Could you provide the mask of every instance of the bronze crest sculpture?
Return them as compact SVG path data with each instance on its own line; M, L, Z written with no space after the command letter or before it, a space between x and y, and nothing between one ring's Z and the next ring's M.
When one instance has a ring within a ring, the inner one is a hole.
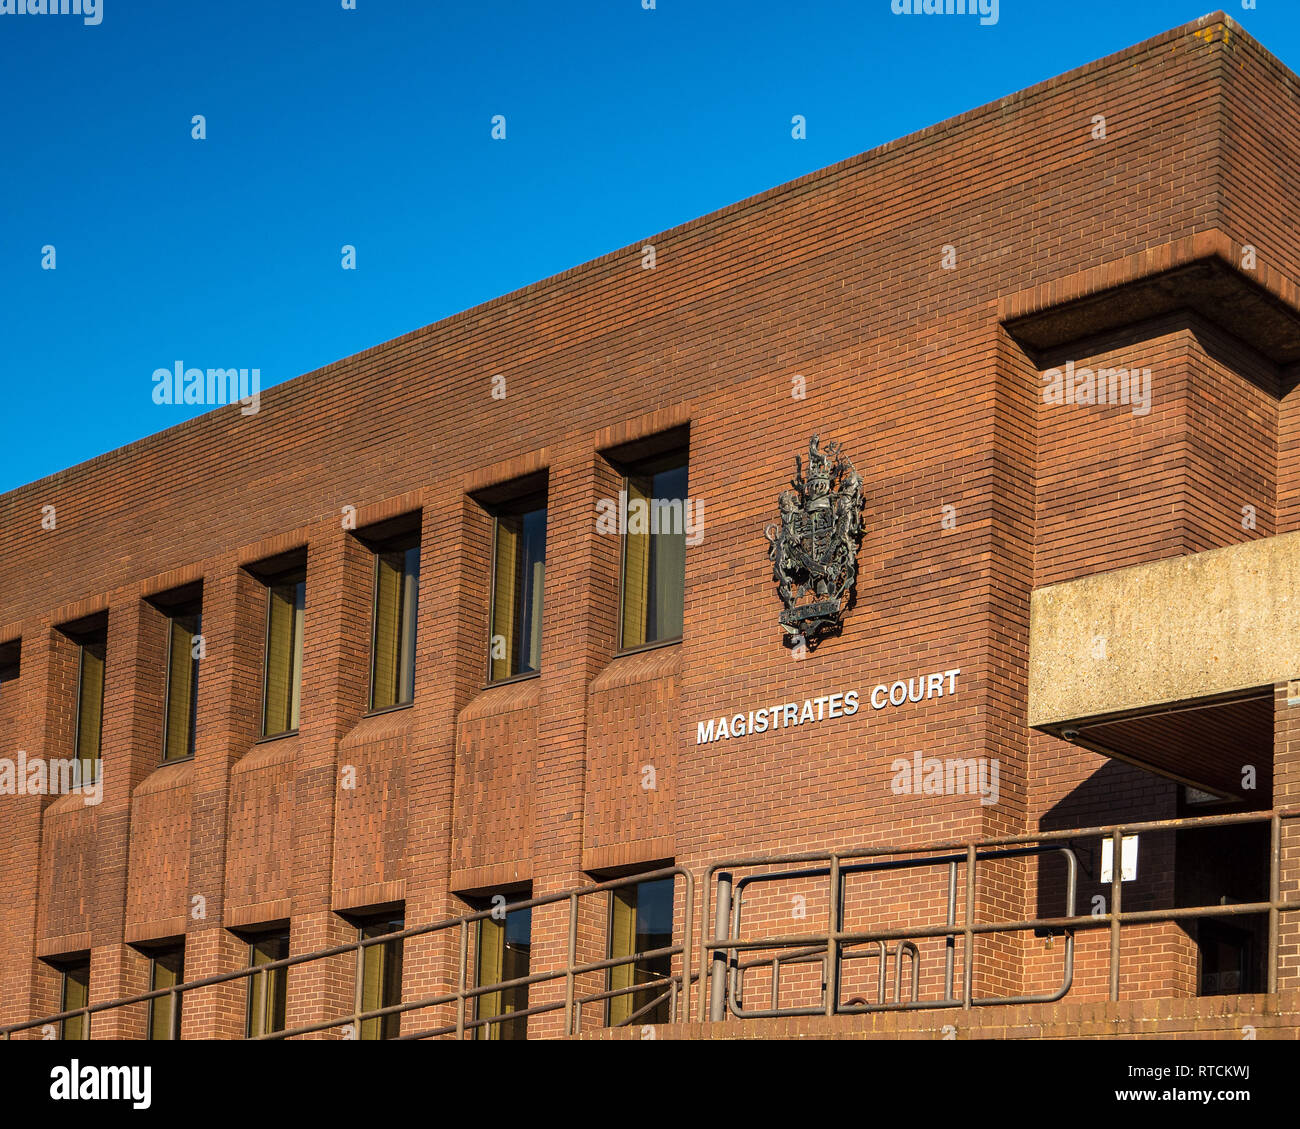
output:
M798 455L791 489L779 495L780 525L769 524L765 530L775 583L785 607L779 618L788 645L803 640L811 650L822 635L839 632L843 614L852 600L857 568L857 552L861 537L862 481L838 443L828 442L822 451L818 434L810 439L806 473Z

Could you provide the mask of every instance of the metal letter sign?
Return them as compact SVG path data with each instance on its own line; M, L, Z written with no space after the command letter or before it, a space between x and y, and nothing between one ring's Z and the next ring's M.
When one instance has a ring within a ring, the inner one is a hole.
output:
M843 613L851 602L856 578L856 555L861 536L862 481L838 443L828 442L824 453L819 446L819 436L814 435L809 444L806 475L800 458L796 455L796 475L791 481L792 490L785 490L779 495L780 524L765 527L774 579L785 608L779 619L788 645L803 640L811 650L822 635L839 632Z

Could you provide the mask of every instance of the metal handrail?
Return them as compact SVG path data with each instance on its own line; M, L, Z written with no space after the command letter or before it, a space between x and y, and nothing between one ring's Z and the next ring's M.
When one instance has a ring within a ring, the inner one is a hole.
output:
M1075 930L1110 930L1109 976L1110 1000L1118 1000L1122 928L1127 925L1268 914L1268 994L1277 992L1280 914L1300 910L1300 901L1285 901L1281 894L1281 832L1283 821L1300 817L1300 808L1130 823L988 839L746 857L714 863L705 871L698 971L692 969L694 878L683 866L666 867L510 904L505 913L564 902L569 903L568 955L565 966L488 985L468 985L469 928L501 913L500 906L142 993L1 1027L5 1041L14 1033L85 1016L88 1038L91 1015L169 997L172 1001L171 1037L179 1038L179 1002L185 993L351 953L357 956L358 976L366 947L455 929L459 931L459 967L455 987L436 995L363 1012L358 995L351 1013L255 1037L260 1040L282 1040L353 1024L358 1034L365 1021L454 1003L456 1022L397 1036L403 1040L467 1033L492 1024L563 1010L565 1035L578 1033L583 1005L659 988L663 990L619 1022L627 1026L667 999L671 1021L681 1020L694 982L698 980L700 1021L802 1014L850 1014L873 1010L987 1006L1060 1000L1072 987ZM1134 911L1122 909L1122 840L1126 834L1156 833L1270 822L1269 901ZM579 963L576 955L579 899L635 884L670 877L684 881L684 910L680 943L626 956ZM855 931L843 929L844 879L853 873L937 865L949 866L948 921L938 925ZM988 934L1032 930L1062 931L1067 935L1062 987L1046 995L976 998L972 991L974 938ZM1008 922L975 920L977 869L982 862L1060 852L1067 863L1066 914ZM831 882L827 928L822 932L743 939L740 933L744 889L752 883L825 876ZM1075 914L1076 857L1068 842L1106 836L1114 846L1108 913ZM564 979L564 998L493 1016L467 1019L467 1004L490 993ZM578 994L577 978L663 956L682 959L680 972L621 988ZM816 1008L778 1009L781 966L819 962L824 966L822 1005ZM840 1004L840 973L844 961L881 955L879 1001L875 1004ZM945 999L918 1000L920 954L916 940L945 938ZM773 967L773 1009L746 1011L741 1003L743 970L765 964ZM894 1000L885 1000L885 968L890 941L896 941ZM901 1000L902 956L912 959L912 999ZM962 992L954 992L954 945L963 937ZM965 864L965 920L957 921L957 871ZM746 963L739 954L766 950L792 950ZM735 878L731 872L761 867L769 870ZM854 951L854 946L874 946L877 951Z
M468 934L471 926L485 919L500 917L501 909L489 909L231 971L180 984L0 1027L4 1041L12 1034L79 1017L137 1005L169 995L174 1003L185 993L270 972L355 952L359 976L363 951L367 947L455 929L460 931L458 981L455 991L367 1011L356 1008L343 1016L253 1037L257 1040L281 1040L352 1024L360 1034L360 1024L370 1019L453 1003L457 1005L457 1023L417 1034L415 1038L454 1032L461 1039L468 1030L529 1015L565 1010L565 1034L572 1034L575 1005L621 994L620 990L577 997L574 983L578 977L659 956L682 956L682 973L664 979L679 982L685 994L691 979L691 950L694 879L687 869L675 865L509 904L503 910L507 913L568 901L569 905L569 942L567 966L485 986L467 986ZM576 956L578 900L627 886L671 877L684 880L684 923L682 943L628 956L579 963ZM503 989L560 980L566 981L565 999L514 1012L471 1020L465 1019L466 1002ZM672 1016L675 1020L678 1000L676 991L671 994ZM172 1007L172 1030L175 1037L178 1008ZM633 985L629 990L641 991L658 983Z
M741 993L735 973L729 979L728 1011L739 1018L766 1018L831 1014L851 1014L882 1010L912 1010L934 1006L960 1006L961 1001L953 996L953 948L957 931L955 916L957 865L968 856L951 854L919 859L901 859L841 865L837 868L838 907L832 899L832 922L841 925L844 882L852 874L885 870L900 870L948 864L949 873L948 930L942 934L946 939L944 1004L918 1002L915 984L919 982L919 969L914 962L912 1001L901 1002L901 988L892 1004L886 1001L883 955L877 1005L842 1005L829 995L831 980L829 972L824 976L822 1005L816 1007L780 1008L775 1001L769 1009L744 1009L740 1002ZM744 889L751 884L831 875L832 867L820 866L789 870L771 870L744 876L735 882L732 897L730 936L740 937ZM990 861L1056 852L1063 854L1067 865L1066 916L1074 914L1077 877L1077 860L1072 849L1052 846L1036 846L977 851L977 861ZM1073 981L1074 939L1071 935L1067 939L1061 987L1051 992L990 999L986 1003L1019 1004L1055 1002L1068 993ZM901 977L901 956L897 951L910 937L926 935L909 929L892 934L878 933L857 940L878 943L884 954L886 940L899 940L895 955L900 962L895 974ZM839 962L852 958L839 946ZM825 942L812 947L827 950ZM829 961L829 953L823 951L822 960Z
M742 1018L845 1013L868 1010L963 1007L1052 1002L1065 997L1073 983L1073 930L1108 928L1110 932L1109 995L1112 1002L1119 999L1120 933L1124 925L1268 914L1268 994L1277 992L1279 914L1300 910L1300 901L1283 901L1280 887L1281 823L1300 816L1298 807L1270 811L1138 822L987 839L745 857L716 862L705 873L699 979L699 1021L722 1021L729 1013ZM1201 829L1264 822L1271 823L1269 902L1128 911L1122 909L1122 842L1124 835ZM1074 914L1074 851L1063 849L1069 870L1066 916L1007 922L975 921L976 872L979 862L1057 849L1045 845L1105 836L1114 844L1109 912L1084 916ZM963 988L956 998L949 986L945 999L850 1008L839 1005L839 975L846 945L938 937L953 939L963 937ZM951 886L949 922L945 925L864 931L842 930L843 874L867 868L894 869L948 862L951 876L960 861L966 864L965 922L955 924ZM974 937L988 934L1042 929L1065 931L1067 937L1065 974L1061 988L1048 995L975 998L972 990ZM811 948L822 951L826 966L822 1007L738 1011L736 976L739 952ZM824 876L830 877L828 927L824 932L744 939L739 936L739 898L748 882ZM886 863L849 863L845 860L932 854L957 851L944 858L904 859ZM821 864L796 870L770 870L736 879L733 870ZM712 934L708 934L711 903L714 909Z
M770 990L771 1008L776 1009L779 1004L781 969L792 965L821 964L825 976L826 954L822 945L813 945L803 949L749 961L736 961L732 1014L742 1018L756 1017L757 1013L743 1010L744 973L751 969L770 965L772 969ZM874 949L842 952L841 961L876 958L880 961L879 965L877 995L880 1003L886 1003L888 960L891 955L895 961L894 1005L901 1003L902 977L902 958L905 954L911 962L911 997L914 1001L919 995L920 959L919 948L909 940L901 940L891 951L882 939ZM840 1009L842 1013L882 1009L865 1004L856 1005L851 1002Z

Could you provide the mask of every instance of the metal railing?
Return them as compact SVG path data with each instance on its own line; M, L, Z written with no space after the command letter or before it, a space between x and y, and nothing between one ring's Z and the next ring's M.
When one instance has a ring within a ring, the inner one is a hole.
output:
M1280 895L1281 827L1284 820L1300 817L1299 808L1071 829L990 839L745 857L711 864L706 875L701 930L713 929L700 941L699 1020L721 1022L729 1015L742 1019L808 1015L836 1015L871 1011L988 1006L1058 1002L1073 984L1075 931L1109 930L1109 1000L1119 1000L1122 930L1124 926L1267 914L1267 992L1277 992L1279 915L1300 910L1300 901L1287 902ZM1253 823L1269 823L1268 901L1129 911L1123 909L1122 843L1126 835L1200 830ZM948 914L945 924L869 930L843 930L845 878L854 873L945 865L949 868ZM903 999L885 1000L883 959L877 1003L842 1004L839 991L845 959L852 959L851 947L943 938L946 952L943 998L931 1000ZM975 937L1037 930L1066 935L1061 986L1049 994L977 997L973 991ZM1059 852L1067 863L1064 915L1008 921L976 920L978 870L980 863ZM827 928L820 932L741 937L743 890L751 883L826 877ZM1084 915L1076 914L1077 856L1069 844L1090 839L1109 839L1113 853L1107 912ZM779 964L804 962L819 958L824 964L820 1005L781 1008L777 996ZM744 1009L740 980L745 970L774 962L772 1003L766 1009ZM965 864L964 915L959 924L956 917L957 868ZM962 940L962 991L954 995L954 947ZM741 961L738 954L790 949L789 956ZM737 880L735 871L757 870Z
M793 965L814 964L821 966L823 992L827 982L827 956L822 946L814 945L793 952L749 961L736 961L732 985L733 1013L743 1019L776 1014L821 1014L820 1009L807 1013L778 1011L781 986L780 971ZM891 951L882 939L875 947L856 952L843 951L841 961L876 958L879 962L877 1000L886 1001L888 962L891 956L895 962L893 1004L902 1002L903 956L909 958L911 971L910 1000L918 1000L920 988L920 949L910 940L900 941ZM745 1010L741 999L745 972L752 968L769 967L771 971L769 1011L765 1013ZM866 999L860 997L849 1000L840 1013L863 1010L881 1010L869 1007Z
M828 866L767 870L733 881L727 871L749 866L810 861L802 856L717 864L708 873L719 884L717 925L727 927L703 943L716 952L726 939L741 937L744 892L748 885L822 877L831 878L830 911L838 939L830 943L820 939L809 950L810 935L755 940L727 945L729 967L724 991L729 1012L739 1018L766 1018L962 1006L962 999L953 997L954 952L957 933L956 912L959 863L971 861L969 853L843 865L843 859L861 856L855 852L827 856ZM851 875L887 871L901 871L942 865L948 866L947 923L943 926L855 934L842 932L845 885ZM822 1003L815 1007L780 1008L778 999L780 955L773 956L773 1000L769 1009L745 1010L740 1001L743 970L768 963L765 959L733 964L733 956L742 946L747 949L800 948L783 963L806 963L813 951L823 953ZM830 994L839 985L844 961L874 955L880 960L877 1003L842 1004ZM944 998L938 1002L919 1000L920 952L913 938L943 937L945 944ZM1028 848L975 851L975 862L1027 857L1049 852L1062 854L1067 865L1066 917L1074 917L1077 882L1077 859L1072 849L1059 847ZM1063 997L1073 984L1074 936L1068 935L1066 943L1063 982L1056 992L985 999L984 1004L1051 1003ZM895 949L895 999L891 1003L885 999L889 939L899 941ZM912 991L910 1001L901 1000L902 957L906 951L912 959ZM877 952L852 953L851 945L876 944ZM715 957L714 999L722 994ZM872 853L906 853L909 848L881 848ZM720 1019L711 1003L710 1018ZM968 873L967 893L974 888Z
M1108 930L1109 999L1119 999L1122 929L1136 925L1258 915L1267 915L1267 992L1277 992L1280 914L1300 911L1300 902L1281 899L1281 836L1283 821L1300 817L1300 808L1275 811L1140 822L990 839L740 858L711 864L705 875L698 970L693 969L694 880L689 870L676 865L506 905L506 914L567 902L568 936L565 966L490 984L470 984L470 934L481 920L500 917L501 908L464 915L1 1027L2 1038L84 1016L87 1039L93 1015L169 998L171 1039L180 1038L181 999L189 993L352 953L357 961L354 1007L344 1015L255 1036L259 1040L284 1040L347 1026L359 1038L365 1022L436 1007L455 1007L455 1020L398 1035L402 1041L452 1035L460 1040L482 1028L563 1010L565 1036L581 1032L585 1008L629 995L643 999L615 1025L633 1024L667 1003L669 1022L689 1020L691 992L698 981L698 1017L701 1022L799 1015L841 1015L883 1010L972 1007L1055 1002L1072 990L1077 931ZM1200 830L1255 823L1269 824L1268 901L1125 911L1122 881L1123 840L1126 835ZM672 878L675 902L683 907L681 927L667 947L593 961L578 960L579 909L582 900L648 881ZM363 1011L361 992L364 952L367 947L457 930L458 958L454 984L438 994ZM848 877L947 866L947 920L935 925L856 930L843 929ZM1034 930L1065 936L1060 986L1048 993L979 997L973 992L976 937ZM1066 865L1063 915L1013 921L977 920L979 867L1000 862L1060 854ZM827 926L820 933L743 937L745 892L753 885L826 878ZM1113 866L1107 912L1085 915L1076 912L1079 843L1110 840ZM488 1016L470 1015L480 997L563 979L563 997ZM811 963L823 966L817 1006L780 1007L782 970ZM669 973L621 987L580 992L580 979L666 957ZM879 960L876 1002L858 996L840 1001L845 963L871 959ZM943 995L936 999L921 999L922 952L917 942L935 939L944 942ZM769 1007L745 1008L743 996L745 972L771 966ZM910 961L910 993L903 998L903 959ZM895 961L892 999L887 996L889 959ZM957 943L961 942L961 988L957 992ZM964 904L959 920L960 872L964 866ZM680 972L670 971L680 957Z
M667 998L670 1022L677 1021L682 1003L689 1000L694 882L688 870L673 866L509 904L503 907L506 914L564 902L568 903L568 943L566 967L480 986L468 984L470 930L484 919L499 918L502 911L489 909L211 976L170 987L61 1012L44 1018L0 1027L5 1041L14 1033L86 1016L86 1038L90 1036L90 1016L107 1011L136 1006L168 996L172 1001L171 1038L179 1038L180 998L187 993L348 954L356 954L356 993L354 1010L334 1018L253 1036L254 1041L281 1040L351 1026L353 1037L360 1038L362 1023L408 1012L455 1004L456 1022L399 1035L400 1040L421 1039L453 1034L462 1040L469 1031L563 1009L565 1035L576 1033L583 1005L664 988L660 994L622 1019L616 1026L629 1024ZM672 878L676 899L678 878L682 881L684 913L682 943L597 961L580 962L577 958L578 936L578 908L582 899L644 882ZM360 988L365 948L443 932L458 929L458 983L454 990L378 1008L361 1010ZM580 977L664 957L681 957L682 974L653 978L624 987L578 995L577 982ZM564 998L490 1016L468 1018L466 1006L484 995L562 979L565 983Z

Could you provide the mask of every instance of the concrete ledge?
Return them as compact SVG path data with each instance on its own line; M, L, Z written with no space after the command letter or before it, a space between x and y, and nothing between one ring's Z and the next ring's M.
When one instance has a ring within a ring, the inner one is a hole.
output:
M1249 272L1241 268L1243 249L1216 227L1002 297L998 301L998 317L1012 335L1033 350L1046 350L1179 310L1193 310L1281 366L1300 362L1300 286L1268 263L1259 262Z
M899 1012L880 1012L857 1016L817 1017L657 1025L648 1030L640 1027L592 1030L575 1037L588 1040L663 1039L1071 1039L1094 1038L1161 1039L1244 1038L1251 1034L1258 1040L1293 1040L1300 1036L1300 989L1272 994L1123 1001L1116 1003L1047 1004Z
M1300 672L1300 533L1287 533L1242 544L1109 572L1035 590L1031 595L1028 725L1038 727L1235 692L1288 680Z

